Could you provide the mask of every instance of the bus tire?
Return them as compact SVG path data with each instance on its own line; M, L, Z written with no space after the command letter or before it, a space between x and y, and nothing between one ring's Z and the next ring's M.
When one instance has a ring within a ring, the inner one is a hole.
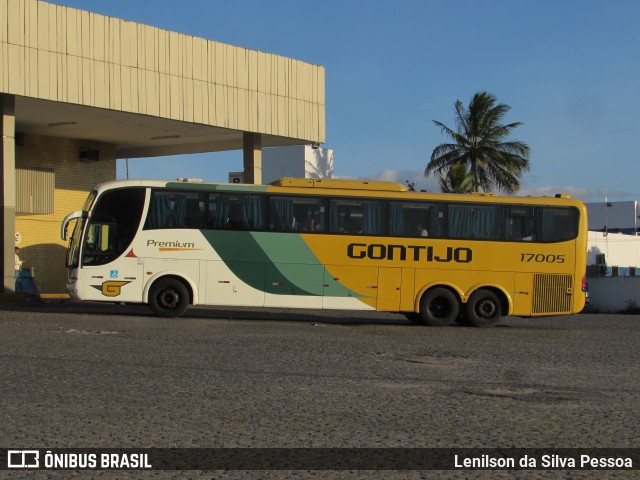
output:
M181 281L173 278L164 278L154 283L151 288L149 294L149 299L148 303L150 307L158 316L167 317L177 317L183 314L186 310L189 304L189 294L187 289Z
M472 294L466 304L466 313L467 318L472 325L479 327L489 327L493 326L500 321L502 306L499 298L493 291L486 289L479 289Z
M444 326L449 325L458 317L459 309L459 303L457 297L451 290L441 287L437 287L430 290L423 295L420 304L420 315L424 324L431 326Z

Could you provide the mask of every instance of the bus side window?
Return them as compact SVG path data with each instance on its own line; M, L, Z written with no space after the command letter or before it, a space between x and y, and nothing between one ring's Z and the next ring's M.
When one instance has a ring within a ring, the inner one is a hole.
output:
M321 232L324 230L325 216L324 199L316 197L304 197L284 196L280 197L272 196L270 199L270 213L269 230L281 232Z
M384 234L385 227L384 222L385 207L383 201L373 200L362 200L336 199L330 202L330 233L355 234L378 235Z
M507 206L505 220L505 236L507 241L514 241L537 242L535 208L528 206Z
M578 213L577 209L569 207L541 207L542 227L542 241L548 243L558 242L570 240L577 237L578 229Z
M389 214L389 233L394 236L417 237L425 237L442 238L444 230L444 209L443 204L439 203L413 202L391 202Z
M202 228L204 220L204 215L205 211L203 194L195 192L154 191L151 200L149 207L149 211L145 225L145 229L180 228Z
M225 194L209 194L207 205L206 228L211 229L219 229L226 228L229 216L229 197Z
M206 215L206 228L211 229L254 230L263 230L266 220L266 202L265 197L254 195L235 195L224 193L215 193L208 196Z
M467 239L474 240L499 240L502 236L501 214L502 206L498 205L464 204L448 204L448 234L449 238Z

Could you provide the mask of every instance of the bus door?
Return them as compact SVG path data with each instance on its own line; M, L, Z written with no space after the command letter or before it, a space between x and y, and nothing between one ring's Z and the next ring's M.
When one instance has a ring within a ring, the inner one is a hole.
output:
M124 252L118 244L119 238L115 221L109 218L101 217L93 217L87 227L83 244L81 263L82 295L83 300L105 300L138 302L142 301L143 270L143 260Z
M400 309L401 288L402 280L401 278L403 269L399 268L380 267L378 274L378 286L377 309L383 311L399 311Z

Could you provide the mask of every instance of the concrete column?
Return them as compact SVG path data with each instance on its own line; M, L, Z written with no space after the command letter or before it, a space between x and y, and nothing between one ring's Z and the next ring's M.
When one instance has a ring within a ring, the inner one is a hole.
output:
M2 276L2 285L4 293L11 293L15 291L15 269L14 265L16 193L15 164L15 97L11 95L0 94L0 131L1 135L0 156L0 186L1 190L0 201L0 226L1 230L0 235L2 242L1 268Z
M244 174L244 183L249 184L262 184L262 148L261 135L256 133L243 132L243 152Z

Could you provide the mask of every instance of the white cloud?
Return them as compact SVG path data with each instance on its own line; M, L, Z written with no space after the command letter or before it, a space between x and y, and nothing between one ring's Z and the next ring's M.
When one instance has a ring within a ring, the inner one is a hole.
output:
M568 194L573 197L580 198L585 198L591 195L588 189L572 186L559 186L547 184L542 185L532 186L523 186L517 193L518 196L549 196L553 197L557 194Z
M542 196L553 197L557 194L569 194L571 197L580 199L586 202L592 202L603 201L605 196L611 201L631 200L638 199L628 192L618 191L611 189L600 189L596 191L592 191L587 188L578 186L568 185L540 184L542 185L525 185L514 195L519 196ZM414 183L416 191L424 190L434 193L440 193L440 188L438 182L433 176L425 177L423 169L407 170L397 170L392 168L388 168L373 174L360 176L359 178L395 182L405 185L409 182ZM344 176L334 176L334 178L355 178Z
M386 181L393 182L398 182L398 173L396 170L390 169L386 169L376 175L376 180Z
M632 193L610 189L598 189L596 192L587 188L569 185L558 185L544 184L542 185L531 185L523 186L517 194L519 196L555 196L555 194L564 193L569 194L571 197L580 199L586 202L595 202L604 201L605 196L610 201L632 200L637 199Z
M372 175L370 178L377 180L395 182L406 185L408 181L414 184L416 190L426 190L430 192L440 192L440 188L436 180L432 177L424 177L424 170L404 170L387 169Z

